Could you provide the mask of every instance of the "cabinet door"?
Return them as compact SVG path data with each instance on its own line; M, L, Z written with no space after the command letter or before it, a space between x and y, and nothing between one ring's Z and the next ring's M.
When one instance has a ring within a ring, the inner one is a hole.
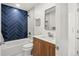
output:
M33 49L32 54L35 56L55 56L55 45L42 40L35 38L34 37L33 45Z
M44 42L45 44L45 51L46 49L45 54L47 56L55 56L55 45L48 42Z
M44 56L55 56L55 45L48 42L44 41L41 40L40 44L41 43L40 47L41 45L41 55Z
M47 49L46 42L41 40L40 43L40 55L43 56L47 56Z
M49 44L49 56L55 56L55 45L53 44Z
M37 56L42 56L42 51L43 53L42 48L43 50L42 46L42 42L39 38L38 41L37 50L35 51L38 51Z
M39 40L35 38L34 39L33 44L33 48L32 53L34 56L38 56L39 54Z
M33 46L32 55L37 56L41 56L43 54L41 53L42 47L42 43L40 39L34 38L33 42Z

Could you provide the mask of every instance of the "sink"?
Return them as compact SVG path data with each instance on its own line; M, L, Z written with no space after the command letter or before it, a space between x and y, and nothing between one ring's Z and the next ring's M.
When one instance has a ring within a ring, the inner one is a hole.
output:
M53 39L53 37L50 37L42 35L39 35L37 36L43 39Z
M42 35L35 35L37 36L33 36L40 39L41 40L42 40L55 44L55 38L54 37L50 37Z

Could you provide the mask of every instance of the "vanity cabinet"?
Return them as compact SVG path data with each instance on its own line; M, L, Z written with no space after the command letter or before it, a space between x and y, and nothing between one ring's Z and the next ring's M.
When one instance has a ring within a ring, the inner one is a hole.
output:
M32 54L34 56L55 56L55 45L53 44L42 40L34 37L33 43L33 47Z

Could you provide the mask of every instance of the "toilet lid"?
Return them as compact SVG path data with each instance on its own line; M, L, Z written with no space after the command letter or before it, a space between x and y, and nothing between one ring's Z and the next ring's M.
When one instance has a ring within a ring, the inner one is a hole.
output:
M28 48L33 46L33 43L29 43L27 44L26 44L22 47L24 48Z

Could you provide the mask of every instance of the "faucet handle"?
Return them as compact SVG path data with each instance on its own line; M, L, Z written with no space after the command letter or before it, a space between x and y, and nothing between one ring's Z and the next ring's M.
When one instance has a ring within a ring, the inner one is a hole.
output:
M53 33L52 35L49 31L48 34L48 36L51 37L53 37Z

